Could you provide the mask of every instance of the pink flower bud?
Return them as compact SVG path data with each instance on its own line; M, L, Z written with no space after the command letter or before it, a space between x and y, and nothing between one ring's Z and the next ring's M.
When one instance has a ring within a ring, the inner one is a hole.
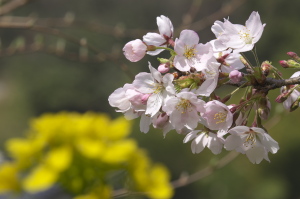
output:
M169 120L169 116L165 113L163 113L159 115L155 121L153 121L153 126L156 128L158 128L162 129L168 122Z
M167 73L170 69L169 64L165 63L167 64L160 64L158 68L158 71L161 73Z
M287 56L288 55L293 59L296 61L300 61L300 57L294 52L287 52Z
M131 41L126 44L125 45L123 49L125 57L132 62L136 62L140 60L145 56L147 49L147 45L143 43L140 39L136 39L136 40Z
M289 65L288 65L286 60L283 60L279 61L280 65L284 68L289 68Z
M234 70L230 72L229 77L233 83L238 83L242 80L243 76L243 74L237 70Z

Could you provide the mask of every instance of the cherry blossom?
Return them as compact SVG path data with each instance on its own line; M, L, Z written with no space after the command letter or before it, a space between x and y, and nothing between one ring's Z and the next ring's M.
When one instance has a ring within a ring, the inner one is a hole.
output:
M180 130L185 126L186 126L191 129L193 129L197 127L200 116L199 116L198 112L203 112L204 110L204 106L205 102L202 100L197 98L197 95L191 92L183 91L174 96L171 96L166 102L162 109L169 115L169 119L172 125L176 130Z
M213 154L217 154L221 153L223 146L223 139L218 133L208 132L196 130L197 131L193 131L186 135L183 142L186 143L192 140L191 149L193 153L198 153L202 152L205 147L209 148L212 152ZM200 134L198 133L201 132Z
M123 49L125 57L130 61L132 62L136 62L140 60L145 56L147 49L147 45L144 44L140 39L136 39L136 40L131 41L126 44L125 45Z
M226 130L230 128L233 122L233 116L228 107L224 104L216 100L214 100L206 103L204 109L205 107L205 111L201 113L201 118L202 116L201 122L207 127L212 130Z
M252 50L255 44L260 38L264 29L265 24L262 24L259 13L257 12L252 12L249 18L246 22L245 26L237 24L233 24L228 20L225 19L223 25L222 23L218 23L216 24L220 26L219 30L222 31L217 33L221 36L217 37L218 42L214 42L214 48L219 50L223 50L227 48L231 48L235 50L233 51L240 52L244 52ZM215 25L214 30L218 30Z
M236 126L228 131L229 135L226 139L223 147L227 150L236 150L236 151L246 155L250 161L254 164L258 164L264 159L270 161L268 157L268 152L274 154L278 151L279 147L277 142L268 134L266 132L264 129L255 127L240 126Z
M147 101L147 106L145 115L146 114L151 116L151 117L155 115L159 110L163 104L165 99L170 95L174 95L175 93L174 86L172 83L174 77L170 74L167 74L163 76L156 69L152 67L150 63L149 64L149 68L151 73L146 73L144 72L137 74L133 83L134 87L140 92L146 94L150 94L150 95Z
M159 31L159 35L158 33L147 33L147 34L143 36L143 41L148 45L153 45L159 47L166 47L169 42L170 38L171 40L173 36L173 26L169 18L164 16L164 15L159 16L161 17L157 17L157 23ZM158 49L154 51L149 51L146 53L153 56L158 54L164 50L165 49Z

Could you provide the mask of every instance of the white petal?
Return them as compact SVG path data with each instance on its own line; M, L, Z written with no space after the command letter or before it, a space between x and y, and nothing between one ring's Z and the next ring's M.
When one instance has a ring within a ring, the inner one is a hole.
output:
M224 144L224 148L227 150L233 150L237 148L243 144L243 140L238 136L233 135L229 135L226 139Z
M151 124L152 118L149 117L144 114L142 114L140 121L140 131L144 133L147 133L149 130L149 125Z
M193 131L187 134L184 139L183 142L184 143L186 143L190 141L196 137L198 132L200 131L198 129L197 131Z
M264 156L265 152L263 147L255 147L251 149L247 151L246 150L246 155L250 161L254 164L259 164L264 158Z

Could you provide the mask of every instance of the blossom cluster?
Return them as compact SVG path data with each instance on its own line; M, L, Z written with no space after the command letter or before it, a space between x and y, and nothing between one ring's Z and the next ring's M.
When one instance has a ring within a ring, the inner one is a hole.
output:
M131 130L131 123L127 120L123 118L118 118L112 121L107 115L90 112L83 114L64 112L56 114L46 114L33 120L27 138L14 138L7 141L7 149L10 160L3 161L0 167L0 193L9 192L20 192L25 191L31 193L35 193L47 190L55 185L66 191L77 199L106 199L113 198L113 190L125 186L119 182L121 177L117 175L121 171L125 171L127 175L122 175L123 180L127 182L126 189L144 193L150 198L171 198L173 191L169 181L169 171L162 165L157 163L153 163L148 157L145 151L139 148L134 140L127 137ZM118 176L118 180L113 179L112 176Z
M278 76L276 69L268 62L264 62L261 66L257 60L257 66L252 66L243 53L249 51L255 52L255 45L261 37L265 26L261 21L259 12L252 12L245 25L235 24L226 19L214 23L211 28L216 38L206 43L199 43L200 39L197 33L192 30L182 30L178 38L174 38L174 29L172 23L168 17L162 15L157 18L157 22L159 33L148 33L143 36L143 40L138 39L128 42L123 49L125 57L132 62L140 61L146 54L153 56L157 55L166 50L170 52L170 58L158 58L160 63L156 70L149 62L149 72L142 72L136 75L133 82L115 90L108 98L109 104L125 115L125 118L130 119L141 117L140 128L142 132L147 133L151 124L155 128L162 129L164 136L171 130L176 130L179 134L185 134L184 143L191 141L191 148L193 153L200 153L206 146L215 154L220 154L223 148L236 151L246 155L252 163L258 164L264 159L269 161L268 152L275 153L279 150L278 143L271 137L260 121L269 118L271 106L267 93L252 86L264 82L268 75ZM222 99L215 92L218 88L228 83L239 87ZM226 104L233 94L242 87L246 87L244 95L238 104ZM252 124L248 124L250 119L249 115L252 110L255 114Z

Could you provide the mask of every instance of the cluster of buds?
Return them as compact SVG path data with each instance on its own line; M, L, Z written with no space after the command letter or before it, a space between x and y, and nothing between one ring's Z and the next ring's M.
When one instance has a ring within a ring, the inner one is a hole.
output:
M184 143L191 141L191 148L193 153L199 153L206 147L211 150L213 154L220 154L223 148L227 150L235 150L247 156L252 163L258 164L264 159L269 161L268 152L275 153L279 150L278 143L268 134L261 121L268 118L271 108L270 102L267 96L268 90L262 88L267 76L271 74L276 78L281 78L280 73L267 61L260 65L258 61L256 67L252 65L242 53L250 50L256 55L253 49L260 38L265 26L261 21L258 12L252 12L245 25L233 24L227 19L215 22L211 29L217 38L206 43L199 43L199 35L194 30L183 30L177 39L173 39L173 26L169 18L163 16L157 17L157 22L159 33L148 33L143 37L143 41L138 39L128 42L123 49L125 57L132 62L140 61L146 54L154 56L165 50L170 51L170 58L158 58L160 64L156 70L149 62L150 73L142 72L136 75L133 82L115 90L109 97L108 101L112 107L116 107L118 112L122 112L128 120L140 117L140 131L147 133L151 124L156 128L162 129L164 136L171 130L175 130L180 134L185 134ZM216 95L215 90L225 84L239 87L223 98ZM238 104L225 104L239 88L245 88L245 93ZM248 117L252 110L255 114L253 122ZM247 73L241 72L245 68Z

